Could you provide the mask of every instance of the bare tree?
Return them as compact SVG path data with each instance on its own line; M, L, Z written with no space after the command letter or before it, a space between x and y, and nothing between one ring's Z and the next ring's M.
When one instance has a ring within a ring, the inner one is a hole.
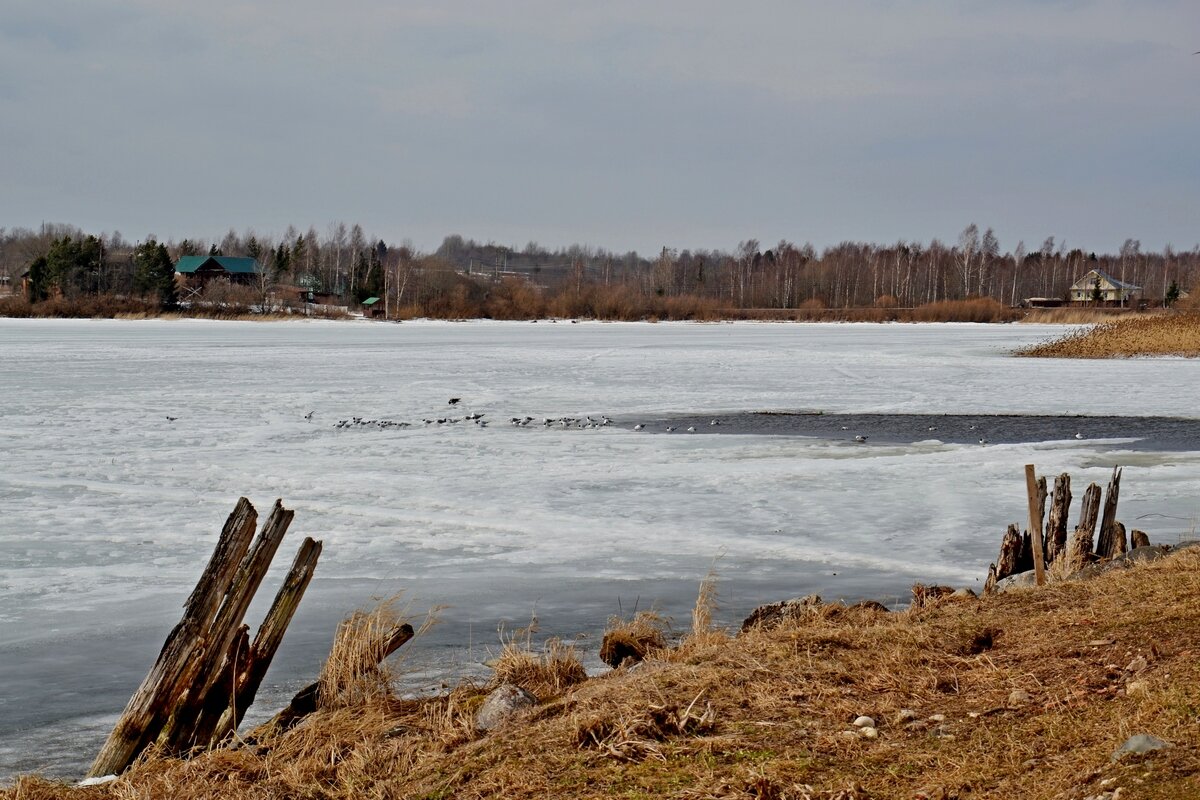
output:
M960 276L960 287L964 296L970 292L972 277L972 266L976 252L979 250L979 233L978 226L974 223L970 223L960 234L958 242L958 264Z

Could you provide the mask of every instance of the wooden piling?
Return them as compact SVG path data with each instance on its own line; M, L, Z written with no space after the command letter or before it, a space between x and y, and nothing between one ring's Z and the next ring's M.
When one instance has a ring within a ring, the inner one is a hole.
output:
M1116 517L1121 475L1120 467L1115 467L1106 492L1104 503L1102 520L1095 551L1100 558L1107 559L1126 552L1127 548L1123 529L1117 527Z
M182 619L169 634L155 663L131 698L90 768L87 776L94 777L123 772L144 747L159 735L181 695L189 686L184 680L192 672L191 667L204 650L208 631L250 545L257 521L257 512L244 496L238 502L226 522L209 563L185 605Z
M1079 523L1072 537L1068 557L1068 566L1070 571L1078 570L1091 561L1094 553L1093 544L1093 539L1099 511L1101 492L1100 488L1097 484L1091 483L1083 495Z
M1045 558L1042 545L1042 526L1044 506L1046 494L1046 482L1044 478L1039 482L1035 473L1035 466L1027 463L1025 470L1030 522L1030 532L1036 583L1039 587L1045 583Z
M1068 515L1072 498L1070 486L1071 480L1069 474L1064 472L1055 479L1054 488L1045 537L1046 541L1046 563L1051 565L1066 552Z
M222 666L243 622L243 618L294 516L294 512L283 507L281 501L277 500L271 514L250 549L239 563L237 571L209 632L207 644L200 658L194 660L190 670L189 691L176 708L158 738L169 752L184 752L197 745L207 745L207 738L200 742L194 736L195 727L210 693L220 678Z

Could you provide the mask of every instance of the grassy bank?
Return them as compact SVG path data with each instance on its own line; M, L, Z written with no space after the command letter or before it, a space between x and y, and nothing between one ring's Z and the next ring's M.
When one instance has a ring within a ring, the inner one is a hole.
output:
M1092 327L1075 330L1062 337L1019 351L1019 355L1036 357L1073 358L1102 358L1173 355L1194 357L1200 355L1200 312L1187 312L1172 314L1122 318Z
M242 747L208 752L190 761L148 758L113 783L81 790L26 777L0 794L6 800L65 798L524 798L963 798L972 797L1081 798L1121 789L1121 799L1200 797L1200 554L1193 550L1091 579L977 599L942 599L924 608L895 613L869 608L815 607L807 618L737 635L708 628L706 603L699 603L692 631L676 645L654 651L643 664L585 680L567 646L532 654L512 645L498 661L498 679L521 684L539 698L536 708L488 735L475 731L472 719L489 687L466 686L429 700L398 700L379 676L368 672L343 687L325 708L288 733L257 732ZM1121 743L1136 733L1154 734L1172 745L1153 754L1110 760ZM862 714L874 718L873 736L852 724Z

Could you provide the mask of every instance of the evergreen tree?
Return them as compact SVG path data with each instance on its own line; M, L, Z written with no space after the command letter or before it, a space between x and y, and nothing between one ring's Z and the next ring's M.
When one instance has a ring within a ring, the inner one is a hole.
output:
M177 305L178 300L174 265L165 246L151 239L136 248L133 255L135 268L134 287L135 291L144 296L150 295L156 297L162 309L170 309Z
M1165 296L1165 304L1168 308L1178 301L1181 293L1179 288L1177 282L1173 280L1170 285Z

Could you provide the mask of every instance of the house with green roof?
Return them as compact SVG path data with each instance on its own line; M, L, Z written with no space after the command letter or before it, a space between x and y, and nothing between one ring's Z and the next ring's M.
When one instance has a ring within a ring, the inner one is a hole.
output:
M223 279L235 283L253 283L261 272L261 268L255 258L206 255L180 257L175 266L176 273L186 278L191 279L203 285L214 279Z

